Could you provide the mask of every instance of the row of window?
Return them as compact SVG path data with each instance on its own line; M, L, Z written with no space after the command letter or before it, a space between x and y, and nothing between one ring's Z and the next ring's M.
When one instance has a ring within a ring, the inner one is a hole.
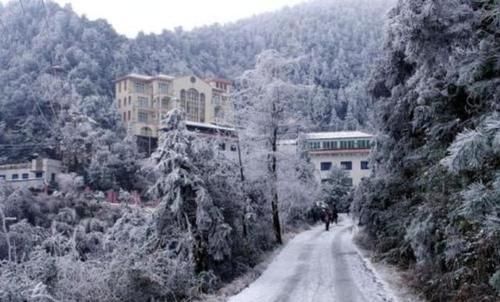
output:
M18 174L12 174L11 176L11 180L18 180L20 179L20 175ZM21 179L29 179L29 173L22 173L21 175ZM43 176L43 172L36 172L35 174L35 178L42 178ZM6 175L0 175L0 179L3 180L7 180L7 179Z
M127 89L127 81L125 80L123 81L118 82L118 92L121 92L122 88L122 82L123 84L123 90L126 91Z
M340 164L341 168L344 170L352 170L353 166L353 165L352 161L342 161ZM332 162L321 162L320 165L320 170L323 171L327 171L331 170L332 166ZM367 170L369 169L369 165L368 161L360 161L360 169L363 170Z
M317 141L309 142L308 145L309 150L327 150L348 149L370 149L370 140L344 140L338 141Z
M127 106L127 100L128 100L128 103L129 107L131 105L132 101L131 97L129 95L128 99L127 99L126 96L123 100L123 107ZM118 99L118 108L121 108L122 104L122 100L120 99Z
M227 91L228 87L228 85L226 83L216 82L215 81L216 87L217 88Z
M123 112L123 116L122 120L124 121L128 121L126 120L130 121L131 119L131 111L127 111L129 112Z

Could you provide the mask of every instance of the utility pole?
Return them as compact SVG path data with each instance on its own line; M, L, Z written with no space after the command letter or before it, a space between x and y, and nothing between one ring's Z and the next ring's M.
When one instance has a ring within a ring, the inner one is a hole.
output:
M7 244L8 250L8 261L11 262L12 260L12 251L10 239L10 236L7 230L7 226L6 222L9 221L15 221L18 219L15 217L6 217L2 208L0 206L0 218L2 221L2 230L4 233L6 237Z

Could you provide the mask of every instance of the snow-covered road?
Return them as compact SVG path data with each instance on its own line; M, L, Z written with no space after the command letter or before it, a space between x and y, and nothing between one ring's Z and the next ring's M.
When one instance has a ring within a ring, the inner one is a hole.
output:
M353 224L348 217L343 216L338 225L332 227L327 233L322 225L298 235L286 245L280 253L257 280L239 294L229 299L229 302L368 302L396 301L373 271L369 262L362 257L352 241Z

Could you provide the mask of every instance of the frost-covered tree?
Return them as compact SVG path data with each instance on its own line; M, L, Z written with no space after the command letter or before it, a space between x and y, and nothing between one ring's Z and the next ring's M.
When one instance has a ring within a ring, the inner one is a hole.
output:
M137 190L141 191L146 185L140 169L142 158L138 151L136 142L131 136L127 136L123 141L117 141L113 139L107 144L100 144L97 148L92 157L86 172L89 184L94 188L102 190L117 189L121 188L129 191L133 190Z
M286 58L273 50L268 50L259 55L255 69L247 71L239 79L239 89L236 95L238 104L238 118L240 125L245 131L244 135L248 142L248 146L252 149L251 153L266 165L266 172L262 172L269 181L268 189L273 219L273 227L277 242L282 243L282 228L279 215L278 174L279 169L278 154L278 146L279 140L297 134L303 126L300 115L294 109L301 95L305 96L310 89L307 85L292 82L290 78L297 66L297 61Z
M231 229L224 221L220 210L215 206L197 167L193 163L193 141L197 139L187 132L182 112L178 110L174 110L168 113L162 124L162 132L159 139L159 147L151 156L154 166L156 180L150 190L152 196L160 201L156 222L159 239L168 238L173 225L177 227L179 231L188 233L192 244L192 255L196 264L196 271L200 272L209 270L209 256L216 260L221 260L228 253L226 241Z
M305 150L303 143L299 143L298 150L292 153L286 150L278 149L278 162L280 163L278 174L278 193L281 199L280 208L283 218L283 223L285 227L288 225L299 225L305 222L306 218L308 212L319 197L319 188L316 176L316 171Z
M331 207L335 206L339 212L348 212L350 207L348 200L348 195L352 188L352 186L349 182L348 176L345 171L337 167L333 167L328 176L321 184L321 200Z
M499 256L498 192L496 187L500 165L498 147L500 59L498 55L500 48L498 16L500 12L498 1L434 0L407 1L403 0L390 13L384 58L369 84L372 95L376 98L376 123L379 133L373 154L374 177L363 182L355 194L354 208L371 239L374 247L390 261L413 268L418 280L415 285L421 288L430 301L456 300L469 301L497 299L497 294L489 281L500 267Z

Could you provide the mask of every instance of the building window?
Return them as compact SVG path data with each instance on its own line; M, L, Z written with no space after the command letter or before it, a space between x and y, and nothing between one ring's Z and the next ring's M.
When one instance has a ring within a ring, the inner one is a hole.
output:
M118 92L121 92L121 82L118 82Z
M195 83L196 81L196 76L195 78L194 76L190 78L191 83Z
M171 109L171 105L170 107L171 102L170 98L166 97L164 97L163 99L162 97L161 105L161 109Z
M19 179L19 175L17 174L12 174L11 178L12 176L12 180L16 180Z
M153 136L153 132L151 128L147 127L143 127L141 130L141 135L144 136L150 137Z
M35 175L36 178L42 178L43 176L43 172L36 172Z
M337 149L337 142L335 141L326 141L324 142L323 143L323 149L330 150Z
M224 143L220 143L219 146L219 150L225 151L226 149L226 144Z
M124 85L124 91L127 91L127 80L123 81Z
M353 179L351 178L344 178L344 180L343 180L345 185L349 186L353 186Z
M341 165L342 169L347 170L352 170L352 162L350 161L345 161L341 162Z
M231 145L230 149L232 152L236 152L237 150L237 146L235 145Z
M199 118L200 122L205 122L205 94L201 93L200 95L199 110Z
M224 119L224 112L221 106L215 106L214 111L214 116L217 123L222 123Z
M131 119L131 111L128 111L128 121L132 120Z
M357 148L362 149L369 149L370 147L370 141L368 140L358 140L357 143Z
M361 170L367 170L369 169L369 165L368 161L361 161Z
M131 96L129 96L128 99L128 105L131 105Z
M118 99L118 108L121 108L121 99Z
M123 112L123 121L124 121L128 120L126 118L126 112Z
M138 120L139 122L148 123L148 114L147 112L139 111L138 114Z
M332 164L332 162L321 162L320 165L320 170L323 171L327 171L331 170Z
M0 180L5 180L6 178L6 176L4 175L0 175Z
M351 141L353 140L349 141L341 141L340 144L340 148L343 149L354 149L355 147L355 141Z
M134 89L136 93L140 93L145 94L146 92L146 87L145 83L141 82L134 82Z
M196 89L190 89L186 92L185 90L181 90L181 106L184 110L186 114L186 119L190 121L203 122L205 121L205 97L202 93L200 97L200 95Z
M163 82L159 82L158 85L158 89L160 94L168 94L168 83Z
M56 174L55 173L51 173L51 182L55 182L56 178Z
M316 150L321 149L321 143L319 142L310 142L309 145L309 149L312 150Z
M23 173L22 175L22 179L29 179L29 174L27 173Z
M149 100L147 97L138 97L138 106L141 108L148 108L150 107Z

